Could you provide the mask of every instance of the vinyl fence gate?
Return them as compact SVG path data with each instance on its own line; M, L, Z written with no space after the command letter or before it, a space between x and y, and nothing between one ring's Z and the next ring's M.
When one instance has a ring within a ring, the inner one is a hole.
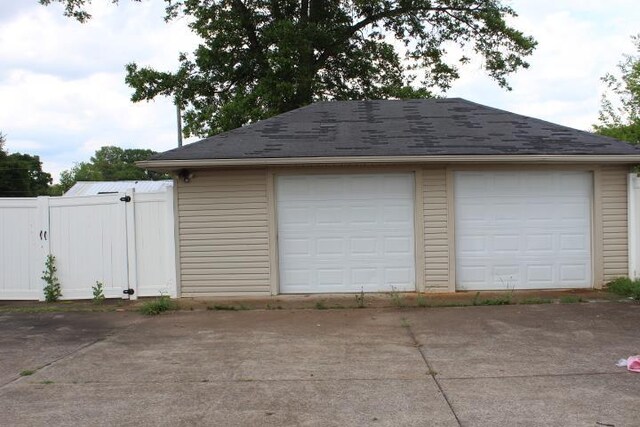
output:
M169 188L162 193L136 193L132 191L92 196L19 198L0 199L0 299L42 300L44 283L41 278L47 256L53 254L62 291L62 299L89 299L93 297L92 288L98 282L103 284L105 298L136 298L140 296L158 296L162 294L176 297L175 243L173 213L173 190Z

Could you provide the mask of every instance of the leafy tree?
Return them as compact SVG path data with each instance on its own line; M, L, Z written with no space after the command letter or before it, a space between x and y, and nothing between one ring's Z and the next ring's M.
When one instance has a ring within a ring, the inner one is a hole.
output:
M135 164L135 162L147 159L157 152L147 149L124 149L113 146L106 146L97 150L91 158L89 162L81 162L77 164L69 170L61 171L59 188L61 192L65 192L70 188L78 181L108 181L131 180L155 180L169 178L166 174L151 171L139 168Z
M523 59L532 53L537 42L506 23L506 19L517 14L501 0L166 0L168 20L183 15L188 16L191 29L203 40L191 55L180 54L180 67L174 72L159 71L132 63L128 65L126 81L134 90L132 101L151 100L160 95L170 96L183 109L185 135L210 135L321 100L332 100L430 97L435 89L446 90L459 75L458 66L471 60L464 55L456 60L447 55L448 46L459 46L483 59L484 70L501 86L508 88L506 76L529 65ZM42 4L64 3L66 14L83 22L91 17L84 8L92 0L40 0Z
M49 194L49 187L52 181L51 174L42 171L42 164L38 156L34 156L26 154L16 153L9 154L5 149L6 137L0 132L0 197L32 197Z
M624 60L617 65L621 76L617 77L609 73L602 78L611 94L616 97L617 101L611 101L608 94L603 95L599 117L599 123L594 126L596 133L624 140L636 144L640 143L640 35L632 37L636 47L638 55L624 55Z

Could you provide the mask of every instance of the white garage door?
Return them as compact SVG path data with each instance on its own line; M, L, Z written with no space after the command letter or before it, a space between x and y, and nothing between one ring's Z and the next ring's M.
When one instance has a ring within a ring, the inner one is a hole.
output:
M591 287L591 218L592 176L590 172L459 172L455 173L456 280L458 289L471 290L569 288Z
M414 240L414 174L354 174L350 175L321 175L281 176L277 178L277 206L280 273L280 293L306 293L371 292L390 291L394 288L401 291L415 291Z

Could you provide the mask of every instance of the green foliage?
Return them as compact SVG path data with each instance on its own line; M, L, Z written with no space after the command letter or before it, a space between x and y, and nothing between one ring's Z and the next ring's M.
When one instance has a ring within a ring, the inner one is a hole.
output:
M596 133L630 142L636 144L640 143L640 35L632 37L639 55L624 55L624 60L618 64L619 77L612 74L605 75L602 80L607 86L609 93L603 95L599 117L599 123L594 126ZM612 95L616 100L610 100Z
M102 282L96 281L96 283L92 288L93 297L92 300L94 304L99 305L103 303L105 299L104 292L104 287Z
M559 301L563 304L568 304L584 302L583 298L579 296L569 295L565 295L567 296L562 296Z
M393 303L396 307L402 307L406 305L404 295L400 292L398 290L395 286L392 286L392 289L389 295Z
M14 153L10 154L5 150L6 136L0 132L0 197L34 197L42 195L49 195L49 186L52 182L52 178L50 174L42 171L42 164L38 156L33 156L28 154Z
M430 97L434 88L446 90L459 75L458 66L469 61L467 56L451 61L445 45L459 46L483 59L483 69L503 87L507 87L506 75L529 65L522 59L533 52L536 42L505 22L516 13L500 0L414 0L410 2L386 0L351 1L323 0L256 0L252 1L220 0L214 1L185 0L169 2L168 19L182 15L189 18L191 30L203 40L191 55L181 54L179 69L173 72L160 71L133 63L128 65L126 81L134 90L133 101L151 100L160 95L172 97L184 109L185 135L208 136L322 100L374 99Z
M241 304L239 306L231 305L220 304L216 304L212 306L207 306L207 310L231 311L249 310L250 308Z
M640 301L640 279L636 279L634 280L627 277L620 277L615 279L607 284L607 290L612 293L622 296L629 297L637 301Z
M41 278L46 284L44 290L45 298L46 302L55 302L59 300L62 295L61 286L57 277L56 274L57 269L55 265L55 257L49 253L45 262L45 269Z
M68 170L62 171L60 175L60 188L62 192L66 192L70 188L78 181L108 181L131 180L155 180L168 178L168 175L139 168L135 164L135 162L145 160L157 152L147 149L124 149L113 146L104 146L96 151L89 162L81 162L75 165L72 169Z
M484 299L476 302L474 305L482 305L486 306L499 305L507 305L511 304L511 296L509 295L505 295L507 296L504 296L493 298Z
M323 301L317 301L315 305L315 308L319 310L323 310L327 309L327 308Z
M531 54L536 45L534 40L508 24L517 13L502 0L250 0L166 0L167 20L185 16L192 30L202 40L192 54L180 54L180 67L174 72L160 71L132 63L127 66L126 82L134 89L132 101L152 100L158 96L169 96L182 107L186 135L208 136L322 100L421 98L432 96L434 89L447 90L459 76L459 66L468 62L470 53L482 60L482 69L501 86L509 88L505 77L519 69L529 67L524 58ZM92 0L40 0L40 4L63 3L66 15L83 22L91 17L86 8ZM447 53L458 48L464 53L455 58Z
M505 295L492 298L480 299L480 292L476 292L476 293L472 301L472 305L477 306L481 306L504 305L508 305L512 303L513 290Z
M36 372L33 370L24 370L19 373L20 376L30 376L34 374Z
M140 313L147 315L157 315L164 312L177 309L177 305L175 301L171 300L169 296L165 295L161 295L160 297L154 300L145 302L140 308Z

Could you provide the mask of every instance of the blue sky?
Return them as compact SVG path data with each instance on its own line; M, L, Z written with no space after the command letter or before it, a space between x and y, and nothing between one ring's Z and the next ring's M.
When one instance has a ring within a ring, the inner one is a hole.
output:
M94 0L92 21L84 25L63 17L60 5L43 7L32 1L0 0L0 131L7 135L9 151L41 155L45 169L57 178L60 172L88 159L96 149L104 145L153 149L160 152L176 145L175 110L170 101L162 98L149 103L134 104L129 101L131 90L124 83L124 66L131 61L171 71L175 68L179 52L190 52L197 42L186 26L184 19L167 24L163 21L164 1L144 0L140 4L123 0L116 7L106 0ZM462 70L462 77L447 94L519 113L586 130L597 121L600 98L604 89L599 77L614 70L624 53L634 53L630 36L639 32L640 10L636 0L514 0L507 2L520 14L513 24L538 40L539 46L530 60L531 67L510 77L511 91L505 91L483 74L479 62L473 62Z

